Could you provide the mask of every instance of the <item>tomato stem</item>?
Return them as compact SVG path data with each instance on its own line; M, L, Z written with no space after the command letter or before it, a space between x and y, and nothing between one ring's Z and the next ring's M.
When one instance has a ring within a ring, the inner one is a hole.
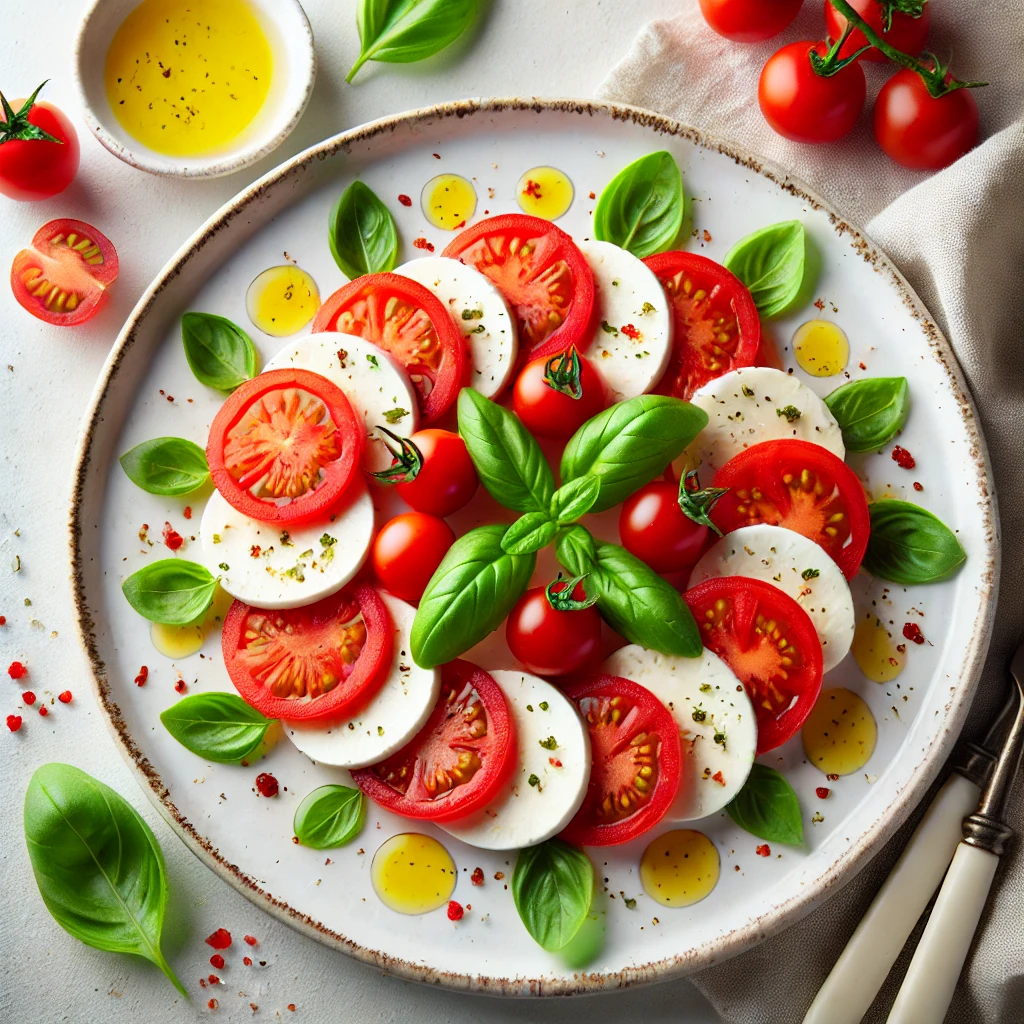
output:
M599 599L597 594L587 598L585 591L583 600L578 600L573 597L576 587L584 582L590 573L585 573L564 581L561 571L555 580L548 584L545 589L545 595L550 606L557 611L571 611L582 610L592 607ZM559 591L553 590L556 586L560 587Z
M397 448L384 437L384 444L397 462L389 468L370 474L376 479L385 484L392 485L411 482L416 478L423 466L423 456L419 448L409 439L395 434L382 425L378 425L379 430L399 446Z
M581 378L582 368L579 356L574 345L570 345L566 351L556 354L545 363L545 370L543 380L546 385L556 391L566 395L574 400L580 400L583 396L583 390Z
M64 145L62 141L29 121L28 116L39 93L49 80L45 80L23 104L17 112L13 110L5 96L0 91L0 99L5 121L0 127L0 145L9 141L46 141Z
M839 53L847 39L855 28L853 22L848 20L840 37L832 45L825 56L820 55L813 46L809 52L810 63L816 75L823 77L831 77L850 64L856 61L862 53L871 48L868 44L857 50L846 58L840 58Z
M712 487L701 489L697 470L690 470L685 473L680 483L678 502L682 512L695 523L706 526L712 530L721 538L722 532L710 518L710 514L721 497L728 492L729 488Z

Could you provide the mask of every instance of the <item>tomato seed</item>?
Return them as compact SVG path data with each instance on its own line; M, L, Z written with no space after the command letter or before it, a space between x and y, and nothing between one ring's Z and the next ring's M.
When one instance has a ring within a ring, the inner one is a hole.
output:
M225 965L224 957L220 953L215 953L210 958L210 964L217 969L223 969Z
M219 928L205 939L206 944L217 950L229 948L232 944L232 940L230 932L223 928Z
M34 692L30 691L25 691L22 695L22 699L24 703L30 706L34 704L36 699Z
M830 789L826 787L817 787L815 791L818 798L821 799L825 799L829 797L830 793Z
M268 798L276 796L279 791L279 785L278 781L272 774L266 773L260 773L256 779L256 787L261 795Z
M23 720L21 716L12 714L7 716L6 721L8 729L12 732L18 731L22 726Z
M462 919L464 915L464 910L461 904L453 900L449 902L447 909L447 915L449 920L454 921L458 921Z
M19 661L15 661L10 664L7 671L11 679L17 680L23 678L27 675L28 671L27 667Z
M72 694L70 690L66 690L58 695L58 700L62 703L67 704L71 702L73 698Z
M922 646L926 641L919 627L916 623L908 622L904 624L902 631L904 638Z

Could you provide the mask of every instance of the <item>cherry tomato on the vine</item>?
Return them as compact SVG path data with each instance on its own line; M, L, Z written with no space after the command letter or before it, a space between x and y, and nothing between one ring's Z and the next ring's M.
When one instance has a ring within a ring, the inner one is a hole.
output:
M541 676L560 676L577 670L595 658L600 650L601 618L595 606L562 611L553 607L547 596L545 587L537 587L526 591L513 608L506 622L506 639L511 652L529 670ZM572 593L573 601L583 602L586 597L583 583L578 583ZM564 592L568 583L554 583L551 588L556 595Z
M876 0L847 0L854 10L883 40L902 52L917 56L925 47L930 20L930 1L924 0L920 16L916 17L898 10L893 10L889 31L885 31L883 21L883 4ZM825 0L825 19L829 37L836 40L840 37L847 23L847 19L833 7L829 0ZM840 51L840 57L845 58L869 43L860 29L853 29ZM880 51L872 46L858 59L884 63L888 58Z
M372 564L375 575L382 587L394 595L411 603L419 602L427 584L456 538L451 528L443 519L419 512L408 512L395 517L382 527L374 541L372 552Z
M623 547L658 572L670 573L690 568L696 563L702 552L708 536L708 527L694 522L683 513L678 503L678 484L656 481L641 488L623 503L619 521L619 533Z
M79 167L80 149L76 131L70 119L56 107L45 101L35 102L42 85L26 100L17 100L11 105L3 98L0 111L0 194L19 201L30 201L46 199L63 191L73 180Z
M415 510L444 518L463 507L474 495L478 486L478 477L464 441L457 433L437 428L429 428L414 433L409 439L419 453L421 461L413 479L397 483L396 490L400 497Z
M802 0L700 0L701 11L708 25L718 34L733 41L747 43L760 42L771 38L787 27L794 19L802 4Z
M563 353L553 357L541 356L530 361L518 376L513 389L513 407L516 414L531 432L541 437L567 440L586 421L604 409L606 402L606 392L604 382L599 373L585 357L578 357L579 377L576 397L548 381L561 373L561 361L571 359L569 354ZM576 386L567 384L571 391Z

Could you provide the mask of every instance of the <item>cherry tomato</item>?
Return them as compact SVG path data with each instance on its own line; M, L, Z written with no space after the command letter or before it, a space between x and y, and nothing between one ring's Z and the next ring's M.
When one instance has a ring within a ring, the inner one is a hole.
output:
M478 477L464 441L458 434L442 429L431 428L417 432L409 438L421 456L417 470L411 465L395 488L399 496L415 510L441 517L450 515L467 504L478 488ZM414 471L415 475L409 480L409 473Z
M537 587L526 591L510 612L506 624L506 640L513 655L530 671L542 676L559 676L578 670L598 655L601 641L601 618L595 607L560 610L552 606L543 587ZM584 584L576 584L572 596L573 601L584 601L586 597ZM551 589L557 594L566 592L567 583L555 583Z
M411 603L418 602L431 578L456 538L451 528L443 519L420 512L410 512L398 515L385 524L375 538L372 551L372 563L375 575L382 587L401 599Z
M708 25L718 34L733 41L747 43L760 42L771 38L787 27L793 21L804 0L700 0L701 11Z
M863 70L856 61L827 78L815 73L808 56L812 49L823 56L828 52L825 44L811 41L799 41L784 46L769 58L762 70L758 88L758 99L764 117L776 132L794 141L808 143L830 142L843 137L852 129L860 114L866 95L866 84Z
M491 802L508 780L516 764L517 748L515 726L502 689L488 673L468 661L455 660L441 667L442 686L434 708L422 729L404 748L378 764L351 772L354 783L381 807L408 818L448 822L474 813Z
M254 520L273 523L300 523L326 514L339 502L353 482L357 481L365 442L365 428L343 392L329 380L311 371L288 368L261 373L237 388L220 409L212 423L206 453L215 487L234 509Z
M798 731L817 700L821 686L823 666L821 645L809 616L791 597L769 582L736 576L709 579L682 594L701 631L704 646L722 658L746 687L758 719L758 755L782 744Z
M708 537L708 527L694 522L683 513L678 502L678 484L656 480L641 488L623 503L619 521L619 535L623 547L659 573L672 573L692 567L700 557Z
M900 69L881 89L875 102L873 115L875 136L880 146L889 157L903 166L917 170L937 170L949 165L972 149L977 144L979 121L978 108L971 89L958 88L936 99L931 96L919 74L909 69Z
M924 48L930 23L931 3L927 0L923 3L921 15L917 18L898 10L893 10L890 29L883 31L883 5L877 0L848 0L856 12L883 40L902 52L917 56ZM829 38L839 40L848 20L825 0L825 19ZM844 59L867 44L867 39L859 29L854 29L839 52ZM885 54L872 47L863 53L859 59L877 62L889 60Z
M575 397L551 383L557 376L559 367L568 357L564 352L553 356L541 356L530 361L516 379L513 390L513 408L516 414L533 434L544 438L568 439L588 420L603 410L606 404L606 389L602 377L586 358L578 358L579 382Z
M628 842L658 824L673 803L681 786L682 756L679 728L668 709L649 691L632 680L601 674L590 677L566 689L566 695L577 707L587 724L590 736L592 764L587 793L580 809L561 835L565 840L586 846L609 846Z
M45 101L35 102L42 85L28 100L17 100L9 107L4 99L0 117L0 193L14 200L27 201L46 199L63 191L73 180L79 167L80 149L76 131L71 121L56 107Z
M234 601L223 623L222 650L229 677L242 698L267 717L289 721L328 721L355 713L374 696L387 677L392 662L394 629L389 612L377 592L370 586L353 585L312 605L289 610L266 611Z

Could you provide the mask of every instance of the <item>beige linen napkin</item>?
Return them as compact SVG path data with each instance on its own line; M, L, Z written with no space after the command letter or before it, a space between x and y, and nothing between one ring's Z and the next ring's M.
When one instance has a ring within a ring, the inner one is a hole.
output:
M1002 528L1002 583L992 649L965 734L977 737L1006 693L1008 655L1024 635L1024 306L1024 65L1024 2L1013 0L976 5L947 0L933 0L931 46L941 57L955 56L954 71L963 79L987 79L991 86L977 92L984 144L937 175L907 171L890 162L876 147L869 122L872 98L893 68L868 65L869 98L866 112L849 138L824 147L795 145L775 134L762 119L756 100L756 80L766 58L786 41L821 37L824 31L821 0L808 0L794 25L774 41L746 46L721 39L705 26L695 0L687 0L684 14L648 25L598 90L601 97L654 109L767 158L804 181L857 224L895 261L935 318L955 349L975 399L991 457ZM852 883L796 926L724 964L703 971L692 979L730 1024L783 1024L800 1019L910 834L912 820ZM994 1024L1024 1019L1024 861L1019 840L1004 859L995 890L948 1018L949 1024ZM883 1022L909 960L906 953L866 1020ZM1024 837L1024 779L1018 783L1012 825Z

